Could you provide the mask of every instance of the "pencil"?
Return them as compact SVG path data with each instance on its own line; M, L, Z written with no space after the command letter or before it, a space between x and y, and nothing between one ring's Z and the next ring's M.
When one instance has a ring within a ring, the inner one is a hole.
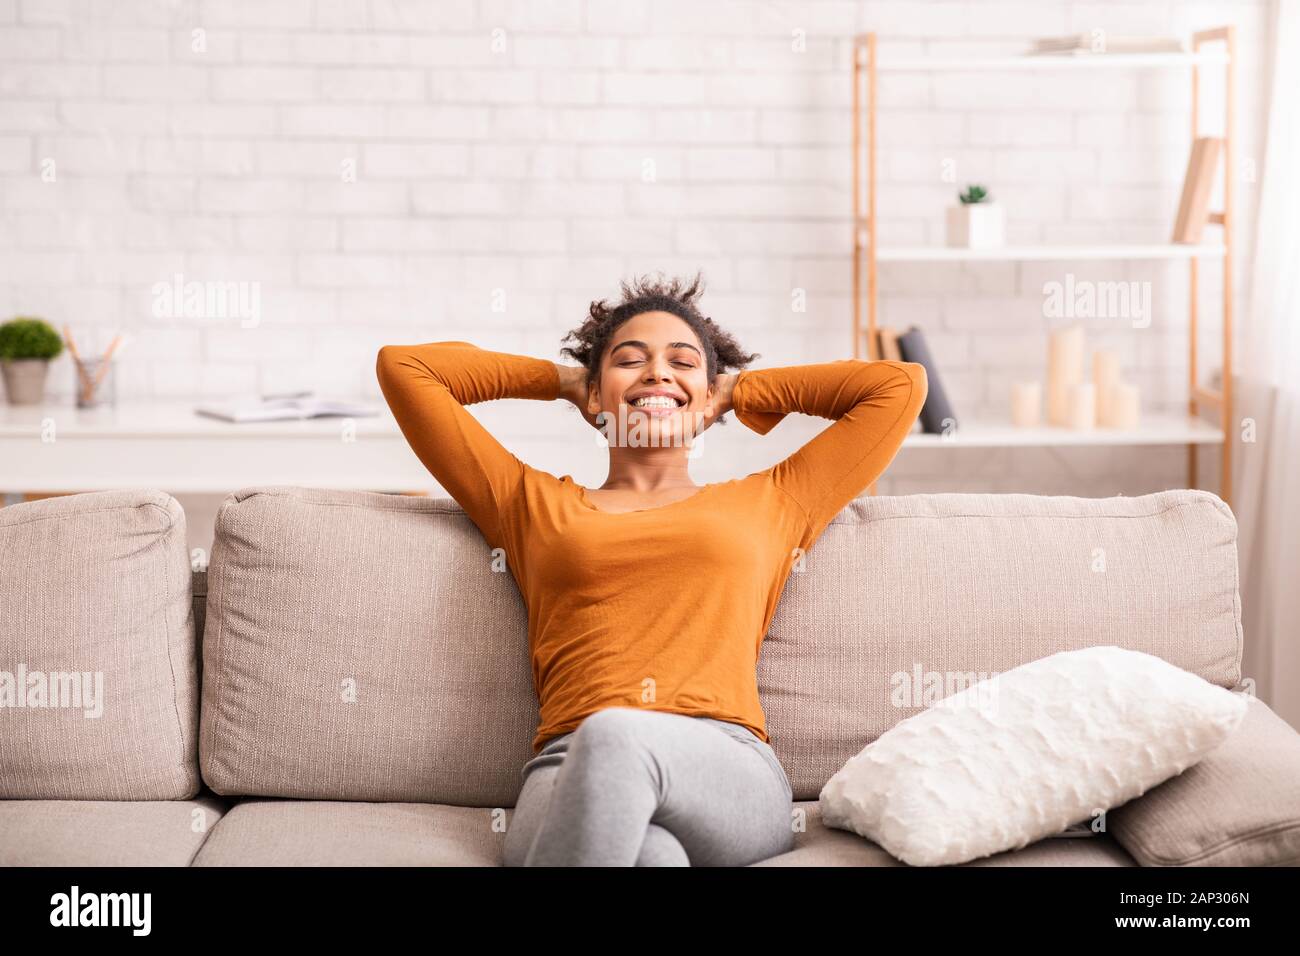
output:
M68 325L64 324L64 334L70 350L78 377L82 384L83 401L88 401L91 384L88 376L85 370Z
M114 336L102 359L93 384L90 388L91 395L98 388L108 370L111 357L121 338L120 332ZM88 395L87 400L92 396Z

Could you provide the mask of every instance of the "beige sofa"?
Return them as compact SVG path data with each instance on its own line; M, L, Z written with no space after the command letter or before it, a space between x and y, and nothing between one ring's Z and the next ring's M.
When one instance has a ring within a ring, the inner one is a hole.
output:
M497 865L538 717L526 639L526 612L513 580L454 501L288 487L258 487L231 494L220 508L212 555L188 554L184 513L173 497L155 490L95 492L0 508L0 672L25 675L23 706L0 707L0 865ZM772 742L794 785L796 849L756 865L902 865L856 834L821 826L816 799L825 781L864 745L924 705L896 706L899 686L997 673L1057 651L1107 643L1153 653L1222 687L1242 689L1235 519L1223 501L1208 492L1177 490L1143 496L1097 499L1019 495L940 494L861 498L841 512L790 577L762 653L758 676ZM1300 855L1300 735L1253 698L1244 724L1222 747L1178 777L1107 813L1104 834L1050 839L967 865L1155 865L1296 862ZM37 707L31 681L57 690Z

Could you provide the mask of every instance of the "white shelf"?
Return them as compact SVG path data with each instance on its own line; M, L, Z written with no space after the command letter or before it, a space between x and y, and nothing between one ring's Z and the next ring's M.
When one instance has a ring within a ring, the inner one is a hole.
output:
M86 409L77 408L69 402L34 405L0 405L0 438L38 439L47 421L53 425L57 438L100 439L155 438L242 439L338 439L346 421L350 421L356 435L401 439L401 432L386 405L370 400L378 415L350 417L322 417L247 423L233 423L196 413L193 406L211 399L128 400Z
M894 57L882 57L877 64L877 72L982 71L1079 69L1186 68L1199 65L1227 65L1227 55L1222 51L1195 53L1179 53L1031 55L964 57L926 56Z
M959 448L1146 445L1220 444L1224 441L1223 430L1205 420L1185 415L1144 414L1135 430L1100 429L1078 430L1044 425L1033 428L1019 428L1002 421L973 421L959 425L952 435L910 433L903 447Z
M353 418L345 435L345 418L327 418L236 424L198 415L192 410L195 400L124 401L114 406L78 409L68 403L33 405L0 405L0 492L24 491L63 492L153 487L173 493L223 493L256 485L297 485L365 490L413 490L430 488L433 480L408 445L386 405L375 403L381 415Z
M897 262L1079 260L1150 260L1167 259L1222 258L1226 248L1221 244L1100 244L1096 245L1059 245L1007 246L983 249L973 249L937 246L881 246L876 253L876 262Z

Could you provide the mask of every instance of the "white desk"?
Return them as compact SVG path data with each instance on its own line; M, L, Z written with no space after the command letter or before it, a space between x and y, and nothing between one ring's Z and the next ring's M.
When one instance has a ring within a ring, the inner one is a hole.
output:
M157 488L172 493L223 493L260 484L309 486L342 489L436 493L440 487L408 446L386 405L379 416L235 424L195 414L193 400L168 402L120 403L116 406L81 410L69 404L29 406L0 405L0 492L59 493L132 488Z

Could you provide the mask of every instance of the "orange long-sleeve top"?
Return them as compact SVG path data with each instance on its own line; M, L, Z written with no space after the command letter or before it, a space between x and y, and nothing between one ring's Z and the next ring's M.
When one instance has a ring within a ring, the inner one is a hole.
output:
M737 420L764 435L792 411L835 421L774 467L704 487L690 497L659 507L619 513L599 511L569 474L559 477L526 464L500 444L464 406L497 399L556 400L560 390L559 372L550 360L481 349L465 341L383 346L376 367L381 390L413 452L479 528L490 548L502 548L527 608L532 672L542 718L531 745L537 753L549 738L575 729L588 714L615 705L721 719L742 725L769 742L757 686L758 655L791 568L842 508L876 481L896 455L928 395L925 371L919 363L854 360L740 371L731 398Z

